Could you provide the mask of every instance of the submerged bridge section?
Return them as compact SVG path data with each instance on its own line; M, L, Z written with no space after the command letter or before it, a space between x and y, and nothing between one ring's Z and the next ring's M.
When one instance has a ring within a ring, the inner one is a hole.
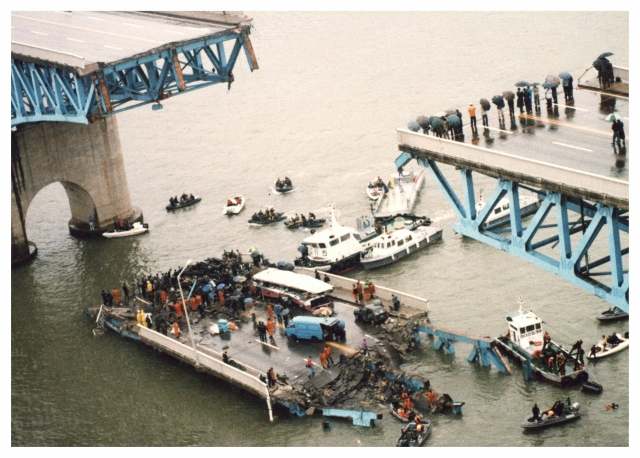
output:
M151 103L154 110L162 108L162 100L187 92L225 82L229 90L234 79L233 73L238 57L244 54L251 71L259 68L250 39L251 19L243 16L202 12L11 12L11 115L12 137L11 147L12 195L12 266L33 258L37 250L28 240L25 225L29 205L37 193L51 183L60 182L68 195L72 216L68 226L72 234L82 236L98 236L120 219L142 220L142 211L131 205L115 114Z
M534 114L512 116L510 128L492 118L483 132L484 145L477 131L472 131L466 125L464 134L472 138L470 143L465 142L464 136L452 140L401 129L397 130L399 149L403 152L396 160L396 167L402 167L413 159L426 168L459 219L453 228L457 232L515 255L549 271L594 294L625 311L629 311L629 191L627 146L611 145L611 123L603 121L607 113L615 112L628 121L628 98L607 94L575 91L575 101L562 107L565 116L560 115L559 104L543 114L539 110ZM497 179L496 186L482 208L477 206L474 179L477 173ZM535 194L539 200L539 207L531 219L524 219L520 212L520 191ZM485 223L491 214L509 208L509 228L486 229ZM441 169L440 164L453 166L461 176L461 194L456 192Z

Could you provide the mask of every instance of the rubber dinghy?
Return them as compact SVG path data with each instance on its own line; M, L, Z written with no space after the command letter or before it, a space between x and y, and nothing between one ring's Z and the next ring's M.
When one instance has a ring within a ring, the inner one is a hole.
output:
M223 207L223 215L230 215L237 214L244 208L245 202L245 198L242 196L237 196L231 199L227 199L227 203Z
M397 440L396 447L419 447L423 445L429 435L431 428L431 422L427 419L421 420L422 431L418 431L418 426L415 422L411 422L401 429L401 437Z
M527 418L521 425L522 428L527 429L537 429L561 424L581 418L579 413L580 405L576 403L571 404L569 399L565 402L567 403L557 402L552 409L549 409L541 414L540 420L536 420L532 417ZM560 414L554 413L554 409L560 410Z
M134 222L130 230L120 230L112 229L108 231L103 233L102 235L107 238L115 238L131 236L142 234L148 231L148 224L144 224L139 222Z
M187 200L174 206L170 204L166 206L167 211L172 211L188 207L196 204L200 202L202 197L196 196L195 195L194 199Z
M614 343L610 343L604 344L604 340L602 340L596 344L595 353L590 352L586 359L593 360L601 359L603 358L619 352L629 347L628 332L623 337L623 335L615 333L618 341ZM611 341L611 336L606 339Z

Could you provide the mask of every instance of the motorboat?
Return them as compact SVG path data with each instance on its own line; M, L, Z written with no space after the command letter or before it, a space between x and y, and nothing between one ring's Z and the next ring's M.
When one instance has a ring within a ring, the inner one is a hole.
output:
M388 188L379 176L376 181L370 182L366 189L366 194L369 199L376 201L380 196L386 192L388 192Z
M389 404L389 408L392 415L397 419L402 422L407 423L414 421L416 415L422 419L422 414L415 409L409 409L409 417L407 418L401 415L397 410L403 406L398 402L396 401Z
M262 218L259 213L255 213L249 221L247 222L251 225L258 225L258 226L271 224L287 219L281 211L277 213L273 211L273 207L267 205L267 212L262 214ZM266 215L271 212L271 217Z
M320 271L343 272L357 265L360 261L360 257L363 247L355 237L356 230L338 223L335 209L331 205L330 209L329 228L305 238L298 250L303 254L300 258L295 259L294 264L303 267L310 267Z
M188 198L182 201L181 201L176 205L172 205L170 204L166 206L166 210L168 211L172 211L184 208L189 207L198 203L201 201L201 197L195 195L193 199Z
M482 226L483 229L492 229L510 223L510 204L508 198L502 198L495 206L484 222ZM536 212L539 206L539 200L530 196L519 196L521 218L532 214ZM476 204L476 211L478 215L484 208L486 204L483 200L482 189L479 196L479 200Z
M629 318L629 314L621 309L617 307L613 307L609 309L596 316L596 319L603 321L613 321L627 319Z
M291 182L292 181L287 178L284 179L286 180L278 180L274 182L273 189L277 192L283 194L293 191L294 188Z
M385 192L380 194L375 202L371 204L371 208L373 215L377 218L382 217L386 217L400 213L404 213L413 214L417 199L425 181L424 170L420 170L419 172L399 170L400 171L390 174L388 184L385 184Z
M245 202L245 198L242 196L235 196L237 197L227 199L227 203L223 207L223 215L230 215L237 214L244 208Z
M594 394L601 394L603 390L603 389L602 385L596 382L592 381L586 381L588 382L583 383L581 391L585 393Z
M589 376L587 372L582 369L582 365L559 344L553 341L543 328L543 321L531 311L523 311L523 301L519 299L519 311L506 318L508 329L506 334L497 338L492 341L510 357L524 365L530 364L533 376L538 378L563 387L586 382ZM565 362L563 370L558 367L559 354Z
M407 229L412 230L418 227L431 225L431 221L428 217L406 214L398 214L386 217L376 218L372 221L369 217L364 216L356 218L356 232L354 236L360 243L365 250L372 248L374 243L381 234L391 231L401 229Z
M413 230L405 229L401 229L387 232L382 234L372 242L372 248L363 253L360 261L363 267L368 270L384 266L395 262L413 253L442 238L442 229L434 226L420 226Z
M537 429L561 424L578 419L580 416L579 410L580 406L578 402L572 404L568 398L564 404L560 401L556 402L552 408L540 413L540 420L535 420L533 416L526 419L521 425L522 428L527 429Z
M629 347L628 331L624 336L615 332L614 334L617 338L617 342L613 343L605 343L604 339L602 340L592 347L591 352L587 355L587 359L592 360L597 360L611 355L619 352ZM607 337L607 341L612 340L611 336Z
M112 229L103 233L102 236L109 238L113 238L124 237L142 234L148 231L148 224L138 222L134 222L129 229Z
M322 227L326 220L325 218L319 219L314 219L310 220L305 218L303 219L298 219L292 218L291 220L285 221L284 225L289 229L293 229L301 227L308 228L317 228Z
M401 435L396 444L397 447L419 447L423 445L429 435L431 428L431 422L427 419L422 419L421 424L423 430L419 431L416 422L411 422L401 429Z

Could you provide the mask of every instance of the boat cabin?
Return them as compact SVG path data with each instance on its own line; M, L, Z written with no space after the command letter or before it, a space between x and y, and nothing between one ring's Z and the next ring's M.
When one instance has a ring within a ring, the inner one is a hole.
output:
M331 263L360 253L362 249L361 245L355 237L355 229L340 225L336 219L333 210L331 213L331 223L329 228L304 239L303 243L308 249L308 256L311 261L315 263Z
M522 307L523 301L519 300L520 310L516 313L506 318L509 327L508 332L509 339L517 346L531 355L537 350L542 348L544 341L544 333L541 319L531 311L524 311Z

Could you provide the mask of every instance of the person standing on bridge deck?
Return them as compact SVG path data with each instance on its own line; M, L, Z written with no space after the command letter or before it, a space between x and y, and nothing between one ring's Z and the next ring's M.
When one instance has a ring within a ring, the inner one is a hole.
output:
M369 284L368 288L370 295L370 299L373 300L374 298L375 288L374 284L370 281L367 283Z
M128 305L130 299L129 292L126 282L122 284L122 290L124 294L125 303Z
M625 146L625 140L624 125L621 120L615 120L612 124L613 135L612 146L617 142L619 146L622 140L622 146Z
M471 102L469 105L468 111L470 118L470 124L472 131L477 130L476 111L475 107Z
M555 85L554 84L551 88L551 92L553 100L553 103L557 105L558 101L557 100L557 89Z
M331 350L329 346L330 345L325 345L324 349L324 353L328 363L328 366L331 367L334 365L334 362L331 355Z
M276 385L276 378L275 373L273 367L270 367L268 371L267 370L268 387L270 388Z
M94 223L92 216L89 216L88 221L91 232L95 230Z
M532 91L528 85L523 91L524 101L527 115L528 114L532 114Z
M482 122L484 127L488 127L488 118L487 111L481 103L480 108L482 118Z
M545 97L547 105L547 110L551 110L552 108L552 92L550 88L546 88L545 91Z
M524 108L524 94L521 88L519 87L518 86L517 93L517 106L520 110L520 114L524 114L523 106Z
M268 334L269 334L269 338L271 345L276 346L276 344L274 338L275 325L271 318L268 318L266 326Z
M359 281L357 283L357 290L359 303L363 303L364 305L364 303L363 284Z
M112 293L112 294L114 298L115 304L117 307L120 303L120 295L119 291L115 286Z
M267 309L268 319L270 320L274 318L274 316L273 307L270 305L272 304L267 304Z
M313 378L314 376L314 370L312 358L313 357L309 356L306 362L306 366L308 369L308 376L309 378Z
M537 85L536 85L532 88L532 92L535 106L536 112L540 112L540 102L539 89Z
M354 300L355 303L358 304L358 290L355 284L353 284L352 287L352 292Z
M368 349L366 336L364 337L363 338L361 344L361 348L364 356L367 356Z

